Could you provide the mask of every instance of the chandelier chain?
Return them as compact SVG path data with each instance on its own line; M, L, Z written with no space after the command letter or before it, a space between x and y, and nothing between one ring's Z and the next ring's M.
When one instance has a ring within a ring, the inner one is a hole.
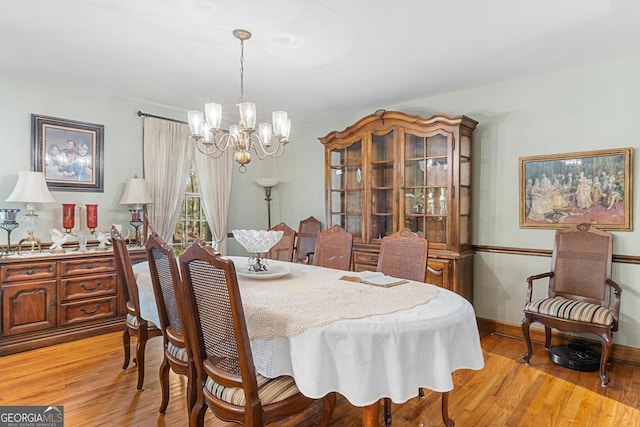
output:
M240 40L241 44L240 66L240 102L244 102L244 48L244 40L242 39Z

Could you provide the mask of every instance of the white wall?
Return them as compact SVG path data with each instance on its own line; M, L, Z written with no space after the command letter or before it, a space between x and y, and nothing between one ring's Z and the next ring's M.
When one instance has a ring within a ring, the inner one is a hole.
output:
M333 130L341 130L378 108L428 115L438 112L467 115L479 121L474 140L473 244L480 245L551 249L554 230L520 229L518 225L518 158L525 156L627 147L634 147L634 164L638 164L639 153L635 123L640 115L640 55L614 60L447 94L354 112L349 116L303 126L294 126L290 143L282 158L250 162L247 174L234 173L229 228L266 228L266 206L263 189L253 181L262 177L278 177L284 180L272 190L272 224L284 221L296 229L298 221L312 215L326 223L324 212L324 150L317 138ZM105 124L105 193L53 192L57 206L42 206L40 233L45 238L51 226L61 227L61 220L52 218L63 202L78 203L97 202L100 206L99 220L101 230L113 222L127 223L127 210L117 204L127 178L142 172L142 119L134 115L137 110L178 118L186 118L186 113L141 102L0 75L1 105L0 147L6 155L0 156L0 200L4 200L14 187L18 170L30 169L30 113ZM548 269L549 258L504 254L480 253L475 255L474 304L478 316L519 325L526 290L525 277ZM640 276L640 265L614 264L614 278L623 288L620 329L613 339L619 344L640 348L640 335L634 332L640 322L640 286L635 278ZM615 232L614 254L640 256L639 226L632 232ZM13 240L24 237L23 228L14 230ZM639 212L640 198L635 197L632 210ZM241 253L242 249L230 244L229 253ZM25 207L3 202L2 207ZM6 243L6 235L0 232L0 243Z
M31 133L31 113L104 125L104 192L85 192L51 191L56 203L39 205L36 212L40 215L36 235L44 241L51 241L48 229L55 228L62 230L61 203L98 203L98 231L107 231L112 223L121 223L127 226L130 216L126 207L118 204L127 179L135 175L142 176L142 139L143 119L135 114L140 110L180 119L187 116L184 112L146 103L50 83L0 75L0 115L2 122L0 129L0 208L21 208L20 215L26 213L24 204L4 202L15 186L18 171L31 169L32 138ZM22 225L11 234L12 245L27 235ZM6 243L6 233L0 229L0 243Z

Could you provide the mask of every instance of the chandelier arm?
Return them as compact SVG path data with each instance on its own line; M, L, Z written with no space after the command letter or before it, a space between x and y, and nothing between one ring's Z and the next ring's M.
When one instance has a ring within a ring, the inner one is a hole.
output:
M196 146L199 151L204 154L216 159L221 157L224 152L229 148L235 145L230 141L232 140L231 135L226 133L223 131L216 131L213 138L212 142L207 142L199 141ZM204 149L201 147L205 147Z
M268 148L257 134L252 134L252 140L255 139L253 148L259 160L263 160L267 157L278 157L282 155L284 151L284 145L280 141L274 146L272 145L273 149L269 150Z

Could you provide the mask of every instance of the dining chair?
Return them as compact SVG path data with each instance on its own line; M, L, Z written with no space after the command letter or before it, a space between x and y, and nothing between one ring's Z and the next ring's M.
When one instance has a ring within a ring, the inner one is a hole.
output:
M376 271L384 273L386 275L398 278L423 282L425 281L428 255L428 241L407 228L382 238ZM385 425L389 426L391 423L391 400L388 398L384 398L384 411ZM447 409L447 395L443 394L443 418L448 420ZM424 397L424 392L421 387L417 392L420 397Z
M140 306L137 286L129 253L127 249L125 240L120 232L112 225L111 232L111 239L115 260L116 270L122 284L124 285L123 294L127 295L125 328L123 334L124 359L123 370L128 368L130 357L130 338L133 333L137 338L136 350L134 362L137 366L138 374L137 389L142 390L144 379L144 368L145 348L148 339L155 336L160 336L162 333L158 327L140 316Z
M532 349L529 327L532 322L542 323L545 329L545 349L550 349L552 328L567 332L596 334L600 337L602 352L600 359L601 387L608 387L609 379L605 372L606 367L612 348L612 332L618 330L621 287L611 279L613 237L612 233L596 229L589 224L585 223L570 229L561 229L556 231L550 271L528 277L526 299L521 327L527 346L527 352L522 356L526 365L530 364ZM536 280L548 278L548 294L545 298L532 300L533 284ZM614 295L613 307L611 307L611 295L612 291Z
M175 283L180 286L183 297L180 309L187 333L187 343L191 348L196 368L196 380L198 388L198 395L190 416L190 426L202 426L207 407L221 420L237 422L247 426L261 426L278 419L299 413L315 401L300 393L292 377L284 376L271 379L257 374L254 365L234 263L216 252L199 238L180 257L182 281ZM322 426L328 426L335 404L335 394L331 393L323 399Z
M353 235L340 226L335 225L329 229L323 231L318 234L315 249L313 253L312 262L313 265L350 271L352 253Z
M281 240L276 243L269 251L264 254L265 258L290 262L293 262L294 247L295 243L296 232L284 222L282 222L268 229L275 231L284 231Z
M309 255L311 253L315 250L316 240L318 235L321 231L321 222L311 215L310 217L300 221L299 224L294 261L301 263L308 263Z
M180 304L181 295L176 293L176 288L181 289L174 284L182 280L174 252L157 233L153 232L149 237L146 244L146 250L149 263L149 268L163 339L163 359L159 371L162 398L159 413L165 413L169 402L169 371L172 370L178 374L186 376L187 380L187 407L189 412L196 401L197 390L195 386L195 366L187 345L183 325L178 308Z
M380 250L377 265L377 271L393 277L422 282L425 282L428 252L428 241L407 228L398 232L384 237L381 242Z

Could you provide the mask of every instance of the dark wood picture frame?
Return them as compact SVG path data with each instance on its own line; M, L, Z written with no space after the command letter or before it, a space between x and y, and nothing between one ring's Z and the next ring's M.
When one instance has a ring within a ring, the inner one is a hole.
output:
M103 192L104 125L103 125L32 114L32 165L34 170L44 172L46 182L50 190L69 191Z
M547 228L554 229L572 227L579 223L589 223L600 229L609 230L632 231L632 148L622 148L605 150L526 157L519 158L519 208L520 228Z

